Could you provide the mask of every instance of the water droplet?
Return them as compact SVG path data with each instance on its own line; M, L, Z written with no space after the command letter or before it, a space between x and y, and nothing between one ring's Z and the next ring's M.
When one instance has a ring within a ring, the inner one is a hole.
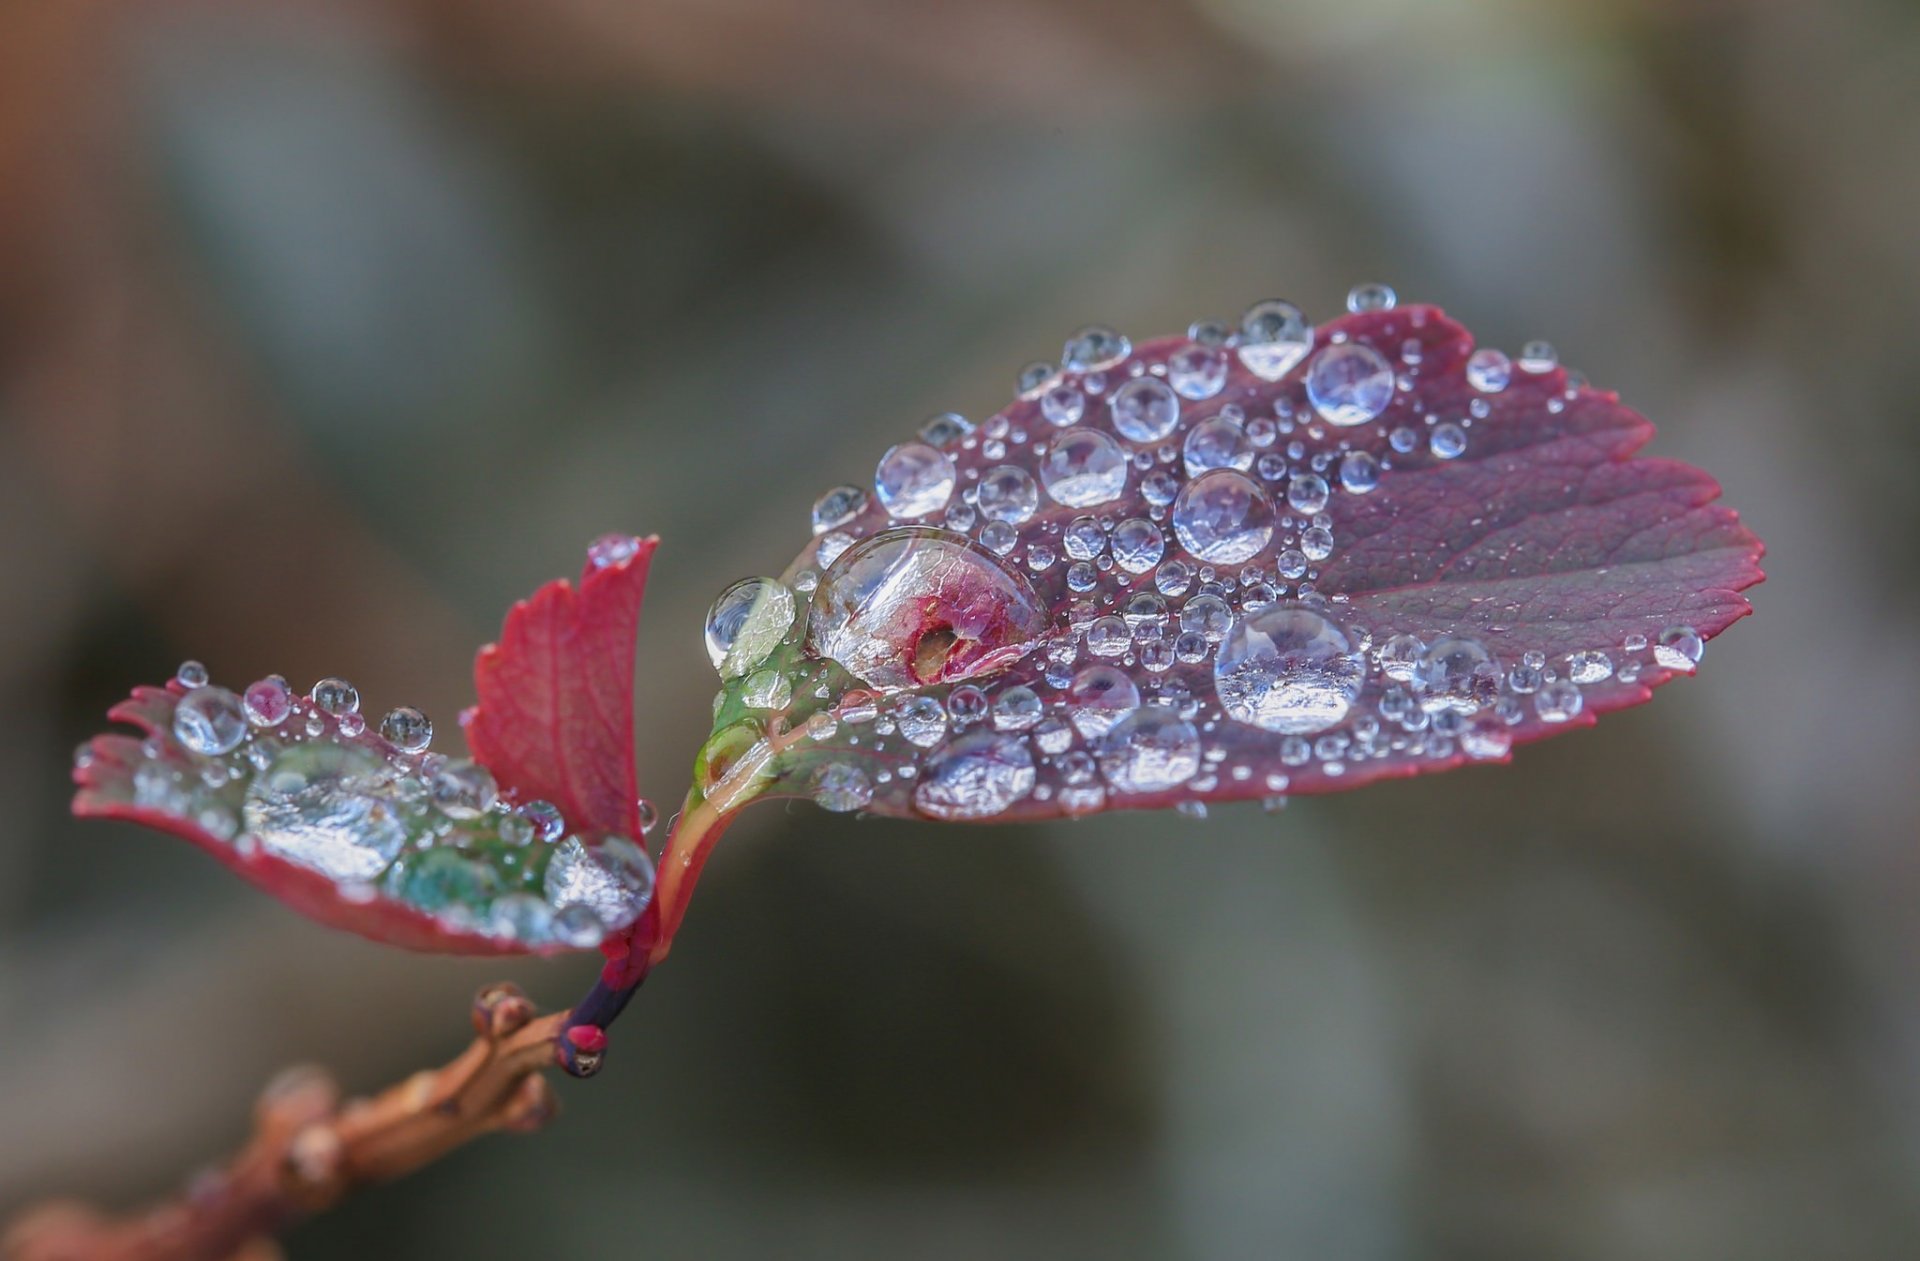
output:
M759 666L792 629L797 606L792 591L776 579L759 577L739 580L725 589L711 605L705 622L704 640L711 661L723 680L739 677Z
M755 671L748 676L741 690L741 703L750 708L765 710L785 710L792 700L792 681L781 671L770 668L763 668Z
M914 804L924 813L938 820L985 819L1002 813L1032 792L1036 779L1033 757L1024 738L983 730L958 738L934 755L914 791Z
M610 533L598 537L589 544L587 551L589 563L596 569L615 567L631 561L639 552L641 542L637 537L625 534Z
M490 901L500 886L499 877L491 867L453 848L437 847L406 857L398 874L398 891L402 900L429 913L473 912Z
M1167 707L1155 705L1134 710L1108 730L1099 743L1098 760L1102 774L1116 791L1135 794L1170 790L1192 778L1200 768L1201 741L1194 726Z
M1175 531L1183 547L1196 558L1206 563L1230 565L1242 563L1262 551L1272 538L1274 512L1270 500L1254 481L1234 470L1216 468L1190 481L1177 499L1172 514Z
M364 749L331 743L287 745L249 785L242 809L246 830L265 851L340 882L369 880L389 865L409 839L399 791L383 762Z
M1465 430L1458 424L1447 422L1436 426L1431 432L1429 445L1431 453L1437 458L1448 460L1456 458L1466 451L1468 440Z
M1363 283L1354 286L1347 295L1347 309L1354 314L1377 311L1390 310L1396 305L1397 295L1390 286L1379 283Z
M1580 713L1584 705L1584 698L1577 685L1566 679L1559 679L1543 684L1535 696L1535 708L1542 721L1553 723L1569 721Z
M1229 468L1244 471L1252 466L1254 455L1252 444L1242 426L1228 418L1217 416L1198 423L1189 431L1183 447L1183 455L1186 471L1190 477L1215 468Z
M1343 456L1339 468L1339 480L1344 489L1353 493L1364 494L1370 492L1378 486L1380 479L1379 461L1367 451L1352 451Z
M1392 398L1394 387L1393 371L1383 356L1368 346L1356 342L1327 346L1316 355L1307 373L1306 384L1309 401L1321 416L1335 425L1349 427L1372 421L1385 411Z
M604 930L626 926L638 917L652 897L655 871L647 852L638 845L621 837L604 836L588 844L578 837L568 837L555 848L544 875L543 888L547 900L561 916L571 907L582 906L591 911Z
M1310 517L1324 511L1330 499L1330 489L1326 480L1317 473L1301 473L1290 479L1287 488L1287 499L1289 506L1294 512Z
M1132 636L1128 624L1120 617L1113 615L1105 615L1094 620L1087 629L1086 638L1088 650L1098 657L1118 657L1124 655L1131 647Z
M415 708L403 706L392 710L381 720L380 733L390 743L404 752L417 753L429 747L433 733L432 723L423 712Z
M559 839L566 829L565 819L558 807L549 801L536 799L520 805L518 813L533 826L535 838L549 843Z
M881 532L850 549L821 579L814 596L808 643L814 654L837 662L869 686L885 691L957 681L998 671L1033 650L1047 630L1050 618L1027 580L984 549L948 531L912 526Z
M1180 613L1180 625L1183 631L1201 634L1207 642L1217 642L1224 638L1233 623L1233 614L1226 602L1218 596L1210 594L1200 594L1187 601Z
M980 513L991 520L1017 524L1025 521L1035 513L1039 502L1039 490L1033 478L1025 469L1012 465L1003 465L984 472L978 482L976 505Z
M1022 685L1015 685L1005 689L995 697L992 706L993 722L996 729L1004 731L1023 731L1031 728L1040 721L1044 711L1044 704L1032 689Z
M1491 701L1498 692L1500 669L1483 643L1467 637L1448 635L1437 639L1422 655L1412 677L1419 693L1420 706L1428 713L1450 710L1461 713L1472 713Z
M1611 678L1614 672L1613 662L1606 652L1599 650L1580 650L1568 656L1568 677L1576 684L1595 684Z
M1228 357L1224 349L1216 345L1204 345L1196 342L1173 352L1167 360L1168 382L1179 395L1189 400L1203 400L1213 397L1225 386L1229 369Z
M1251 306L1242 318L1240 343L1237 351L1243 365L1256 376L1267 381L1276 381L1286 374L1311 350L1313 343L1313 328L1298 307L1284 301L1268 300Z
M431 785L431 798L434 806L450 818L461 819L477 818L492 808L497 797L497 787L491 772L473 761L449 761L434 774Z
M555 939L567 945L582 949L598 946L606 937L609 930L592 908L584 903L576 903L560 909L552 916L552 932Z
M1065 343L1061 360L1063 368L1070 372L1088 373L1108 369L1124 361L1132 352L1131 343L1126 336L1106 326L1092 325L1077 330Z
M1040 406L1043 417L1057 427L1067 427L1077 423L1081 418L1085 409L1086 397L1083 391L1070 385L1062 384L1054 387L1045 393L1040 400Z
M1064 694L1064 701L1070 721L1082 737L1090 741L1100 737L1128 713L1139 707L1141 698L1137 687L1124 671L1108 665L1091 665L1075 674Z
M872 799L873 789L869 777L858 767L850 763L832 762L820 768L813 778L812 792L813 800L824 809L838 813L848 813L864 808Z
M1518 361L1519 368L1529 373L1543 373L1549 371L1558 364L1558 353L1551 343L1542 340L1536 340L1526 343L1521 349Z
M1178 427L1180 416L1180 399L1165 381L1153 376L1142 376L1128 381L1113 393L1110 404L1114 428L1123 436L1136 443L1153 443L1164 439Z
M1080 516L1071 521L1063 534L1062 543L1069 556L1078 560L1090 560L1107 550L1107 536L1096 518L1089 516Z
M1164 553L1164 537L1158 526L1144 518L1130 518L1116 526L1111 537L1111 548L1115 562L1123 571L1135 574L1145 573L1159 563Z
M900 734L911 743L922 748L929 748L937 744L945 737L947 729L947 712L938 701L926 696L916 696L904 703L897 712L896 721Z
M943 452L921 443L903 443L890 448L875 467L875 491L883 507L893 518L904 519L926 516L945 507L954 489L956 475L953 461Z
M1467 361L1466 376L1469 383L1474 389L1482 393L1497 393L1503 391L1510 383L1512 372L1512 363L1506 354L1494 348L1482 348L1474 352Z
M1657 638L1654 649L1654 660L1661 668L1692 673L1704 655L1704 641L1692 626L1676 625L1665 628Z
M534 894L521 892L506 894L494 899L487 913L486 930L490 935L529 945L542 945L553 939L553 912L544 899Z
M218 756L232 751L245 739L249 726L246 712L240 699L227 689L203 684L186 693L179 701L175 709L172 725L174 736L191 751L206 756Z
M343 679L328 677L320 680L313 685L310 696L315 705L326 714L337 717L343 714L358 712L361 700L356 689Z
M817 536L849 523L865 508L869 498L868 492L859 486L843 485L829 489L816 500L811 511L812 533Z
M182 687L190 690L202 687L208 683L209 675L205 666L197 661L189 660L181 663L177 669L174 678Z
M932 446L944 448L964 438L974 432L974 426L964 417L957 413L949 412L936 415L923 422L917 432L922 441Z
M1218 649L1214 669L1216 691L1227 715L1237 721L1271 731L1294 734L1322 731L1343 721L1364 683L1364 669L1338 625L1315 611L1295 605L1273 605L1235 621Z
M245 692L243 701L249 721L255 726L263 728L278 727L292 712L292 695L286 680L278 675L270 675L250 685Z
M1334 538L1331 530L1323 526L1312 526L1301 533L1301 555L1308 560L1318 562L1326 559L1331 555L1334 545Z
M1479 714L1465 725L1459 734L1460 747L1468 756L1477 760L1497 759L1505 756L1512 747L1512 735L1506 722L1494 713Z
M1089 507L1118 498L1125 490L1129 462L1116 441L1099 431L1086 428L1075 428L1064 431L1055 438L1039 464L1041 481L1050 496L1057 502L1070 507Z

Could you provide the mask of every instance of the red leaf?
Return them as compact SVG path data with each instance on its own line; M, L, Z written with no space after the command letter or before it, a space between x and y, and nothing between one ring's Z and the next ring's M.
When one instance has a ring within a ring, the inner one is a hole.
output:
M1471 336L1434 307L1377 308L1341 317L1287 345L1285 312L1250 311L1248 329L1281 338L1166 338L1135 349L1100 329L1069 344L1070 372L1032 375L1023 397L976 429L947 419L883 459L873 490L830 491L815 513L820 535L787 572L813 606L763 666L789 675L791 698L777 715L756 711L751 680L719 714L722 733L761 731L775 755L758 769L757 794L811 795L832 808L987 822L1351 788L1378 779L1506 759L1512 745L1592 723L1598 714L1640 702L1699 657L1696 647L1751 611L1740 591L1760 580L1761 543L1722 505L1709 475L1671 460L1634 458L1654 429L1612 395L1571 380L1543 345L1514 362L1474 352Z
M577 589L564 578L550 583L509 610L499 641L480 650L474 667L478 705L462 715L470 750L503 784L526 797L552 800L572 823L639 840L642 829L634 766L633 681L638 618L648 566L658 538L635 539L631 552L609 564L589 563Z
M500 644L481 651L476 670L482 706L471 714L470 742L483 763L452 762L426 748L432 730L415 710L398 710L369 730L351 686L328 679L308 698L291 697L281 680L263 680L241 698L200 678L137 690L109 716L138 728L143 738L105 734L84 745L76 764L76 814L135 821L189 839L253 882L313 919L403 947L461 953L554 952L592 947L639 918L653 891L634 783L631 701L634 635L652 540L610 536L596 544L578 590L562 579L511 611Z

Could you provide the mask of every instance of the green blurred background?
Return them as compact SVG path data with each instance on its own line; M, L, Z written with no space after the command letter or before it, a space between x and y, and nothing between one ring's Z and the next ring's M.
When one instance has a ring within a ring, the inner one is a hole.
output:
M562 1087L567 1113L538 1139L489 1141L295 1232L294 1259L553 1256L980 1258L1911 1258L1920 1254L1920 727L1915 314L1920 268L1920 11L1891 3L1141 0L542 0L21 0L0 10L0 1215L53 1191L122 1203L165 1189L242 1137L251 1097L277 1066L314 1058L366 1090L456 1050L471 990L504 969L393 953L298 920L177 842L65 816L69 752L127 687L198 656L221 678L349 676L376 708L419 703L453 735L471 657L506 607L610 529L663 534L640 645L641 785L664 804L678 798L713 688L697 638L703 608L728 579L779 570L805 539L808 504L935 410L985 416L1007 399L1014 370L1090 319L1149 336L1280 295L1325 315L1363 278L1445 305L1496 345L1541 336L1663 426L1655 450L1707 465L1772 550L1759 610L1656 704L1487 769L1291 806L985 830L847 819L803 807L758 809L722 845L673 958L619 1028L608 1073ZM583 960L504 968L549 1005L572 999L593 969Z

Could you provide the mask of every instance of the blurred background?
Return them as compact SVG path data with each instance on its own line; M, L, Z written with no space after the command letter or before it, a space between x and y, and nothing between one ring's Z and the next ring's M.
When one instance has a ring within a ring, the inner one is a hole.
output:
M196 656L222 681L345 674L376 709L418 703L452 735L472 656L508 606L610 529L663 534L641 635L641 786L677 801L712 689L696 631L709 598L734 576L778 572L806 538L808 504L936 410L984 416L1008 399L1013 372L1091 319L1146 337L1280 295L1327 315L1358 279L1444 304L1494 345L1541 336L1663 426L1655 450L1708 466L1772 551L1758 609L1658 703L1487 769L1198 822L1166 814L972 831L763 807L727 837L672 959L619 1029L609 1073L562 1087L568 1112L540 1138L490 1141L297 1230L292 1257L702 1256L711 1257L1909 1258L1920 1254L1920 722L1915 297L1920 281L1920 11L1900 4L1273 0L629 0L70 0L0 5L0 1171L0 1216L54 1191L123 1204L170 1188L243 1137L252 1096L279 1065L313 1058L368 1090L458 1049L472 989L504 971L553 1006L574 998L593 963L468 964L389 952L301 921L175 841L65 815L70 750L126 690Z

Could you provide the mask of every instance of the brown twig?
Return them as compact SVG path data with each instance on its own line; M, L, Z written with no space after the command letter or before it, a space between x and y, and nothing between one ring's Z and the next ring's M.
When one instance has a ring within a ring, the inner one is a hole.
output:
M128 1217L110 1217L82 1204L61 1201L28 1211L0 1237L0 1257L13 1261L262 1261L279 1255L271 1238L298 1220L333 1205L356 1186L398 1178L438 1159L480 1135L496 1131L527 1132L540 1127L556 1111L555 1095L542 1070L570 1061L570 1070L583 1076L597 1068L599 1046L568 1045L566 1012L535 1018L534 1006L516 986L502 983L482 989L473 1006L476 1039L460 1056L437 1070L425 1070L369 1099L341 1102L337 1085L320 1069L290 1069L267 1087L256 1106L254 1136L224 1168L200 1176L176 1198Z

